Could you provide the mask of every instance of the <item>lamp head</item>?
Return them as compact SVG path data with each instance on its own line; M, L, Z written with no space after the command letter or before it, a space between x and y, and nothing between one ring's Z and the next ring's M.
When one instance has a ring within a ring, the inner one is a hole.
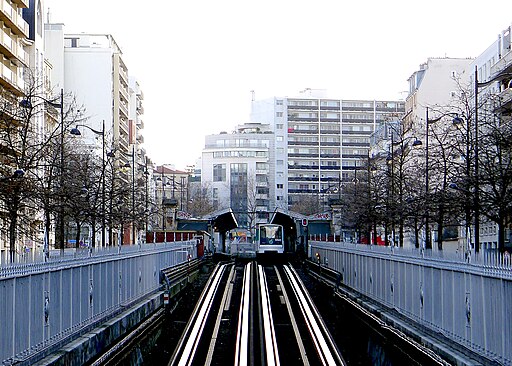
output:
M13 178L21 178L23 177L25 173L23 169L19 169L15 170L13 174Z
M452 123L455 125L462 125L464 121L462 118L457 115L457 116L453 118Z
M73 135L80 136L81 134L80 129L79 131L78 126L75 126L77 127L71 129L70 132Z
M412 144L413 147L417 147L422 145L422 141L418 139L415 139Z

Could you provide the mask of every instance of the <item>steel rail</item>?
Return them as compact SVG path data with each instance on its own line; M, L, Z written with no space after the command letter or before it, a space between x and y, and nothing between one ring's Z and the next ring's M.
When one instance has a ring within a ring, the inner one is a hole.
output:
M192 316L189 321L171 360L168 365L188 366L192 364L208 315L211 310L213 301L223 274L226 268L227 264L217 265L214 271L201 295L200 299L196 305Z
M205 366L209 366L213 360L213 355L215 347L216 342L218 338L218 334L223 314L223 310L226 311L226 305L229 301L233 288L232 284L234 280L235 274L235 270L232 266L228 277L228 281L229 285L225 287L220 307L219 308L220 310L218 311L216 320L207 355L205 363Z
M347 365L339 353L320 315L306 289L298 277L297 273L287 264L284 269L291 284L292 284L292 288L297 297L301 311L318 354L319 358L323 365L335 366L336 365Z
M276 273L281 289L283 296L294 332L299 350L304 366L309 366L309 361L300 333L295 316L292 309L289 297L287 292L282 278L276 266L274 266Z
M268 287L266 277L262 266L258 264L258 272L260 292L260 298L263 324L264 344L266 363L267 366L279 366L280 364L279 356L274 325L273 321L271 305L268 293Z
M245 265L243 279L242 294L238 317L238 328L237 333L234 366L244 365L244 366L248 364L249 350L249 344L250 300L252 267L253 263L251 262Z

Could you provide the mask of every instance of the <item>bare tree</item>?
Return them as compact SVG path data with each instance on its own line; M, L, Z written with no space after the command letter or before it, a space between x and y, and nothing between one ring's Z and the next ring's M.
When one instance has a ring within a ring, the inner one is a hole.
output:
M68 96L65 106L63 100L49 98L41 91L44 90L42 82L32 75L28 74L23 95L19 96L14 95L4 90L0 99L0 145L4 153L4 160L1 166L0 198L7 213L9 224L9 247L11 260L14 260L17 237L24 226L19 225L20 219L30 219L38 208L37 202L41 183L45 180L41 178L44 174L51 174L46 179L46 188L53 186L47 179L53 180L54 174L62 168L54 166L55 162L49 162L47 157L54 155L55 147L64 148L63 144L65 140L63 135L70 123L74 123L80 115ZM44 124L46 118L54 112L56 124ZM61 112L60 119L55 108L57 104ZM50 210L50 204L45 207Z
M295 212L308 216L317 213L321 212L322 208L320 203L319 194L308 194L306 195L300 195L297 201L294 202L290 209Z
M197 218L202 217L214 211L214 208L212 200L212 188L210 182L204 182L200 185L191 187L190 199L188 204L188 208L189 212L192 216Z

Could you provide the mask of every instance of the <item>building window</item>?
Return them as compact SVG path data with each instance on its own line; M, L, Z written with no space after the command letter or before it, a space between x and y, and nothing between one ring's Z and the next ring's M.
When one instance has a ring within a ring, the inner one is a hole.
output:
M283 200L283 196L277 196L276 199L278 201L282 201Z
M226 181L226 165L224 164L214 164L213 167L213 181L216 182L222 182Z
M283 100L276 100L276 105L283 105Z
M283 136L276 136L276 141L281 142L284 140Z
M230 204L241 227L247 227L248 221L247 213L248 203L248 193L247 189L248 179L247 171L248 171L246 163L232 163L230 166Z
M283 117L283 112L276 112L276 117Z
M264 171L268 170L268 166L267 163L261 162L257 162L256 165L256 170L266 170Z
M284 125L282 124L276 124L276 129L283 129L284 127Z
M283 189L284 187L284 185L282 184L277 184L276 187L277 185L277 189Z

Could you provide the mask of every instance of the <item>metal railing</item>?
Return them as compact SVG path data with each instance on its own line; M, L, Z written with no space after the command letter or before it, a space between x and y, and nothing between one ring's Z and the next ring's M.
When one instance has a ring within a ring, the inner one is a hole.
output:
M160 288L160 270L177 265L187 260L197 258L196 240L169 243L149 244L138 246L124 246L120 248L108 248L91 253L87 250L83 251L64 251L64 255L51 254L49 261L33 261L29 263L18 263L0 267L0 327L3 331L0 341L0 360L4 360L2 364L12 364L25 361L37 354L59 347L115 315L133 303L152 293ZM189 255L182 255L185 250Z
M352 289L398 312L428 329L440 333L488 359L507 365L512 364L512 334L510 330L512 287L512 267L509 256L499 253L482 251L468 260L463 254L438 251L335 242L310 241L309 255L321 264L338 272L342 283Z

